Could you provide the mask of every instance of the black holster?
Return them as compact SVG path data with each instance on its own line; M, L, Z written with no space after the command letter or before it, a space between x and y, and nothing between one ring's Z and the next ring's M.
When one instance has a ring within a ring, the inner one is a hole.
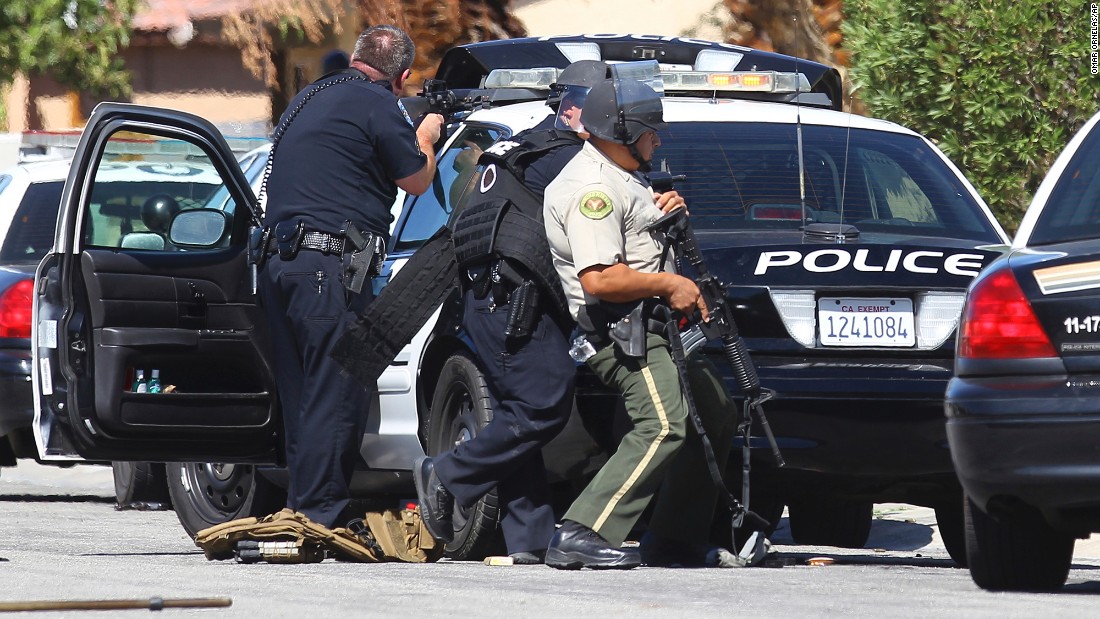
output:
M614 344L619 347L620 351L627 356L634 358L646 358L646 349L647 317L645 313L645 304L640 301L631 312L611 325L608 332L609 337Z
M598 348L613 342L623 354L633 358L644 359L646 355L646 332L655 332L650 323L650 318L657 299L647 299L631 303L613 303L604 301L594 304L584 306L578 316L577 323L585 333L587 339Z
M360 293L366 279L376 277L380 274L382 265L384 261L384 249L382 239L373 233L363 231L350 221L346 221L341 232L344 239L344 245L342 258L344 270L342 279L346 289L353 293Z
M528 337L535 328L538 317L539 292L537 283L531 280L524 280L511 293L509 300L510 304L508 318L504 333L507 338L519 338Z
M272 230L268 227L252 227L249 231L249 236L247 258L248 264L255 266L257 268L262 268L267 259L272 238Z

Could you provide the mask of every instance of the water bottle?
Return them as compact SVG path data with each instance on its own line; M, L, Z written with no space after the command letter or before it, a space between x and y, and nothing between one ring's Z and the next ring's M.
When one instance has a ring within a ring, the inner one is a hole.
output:
M135 372L135 379L131 390L136 393L144 393L148 392L148 385L143 370L137 369Z
M584 362L591 357L596 354L596 350L583 334L573 340L569 353L571 358L577 362Z
M160 380L160 373L159 369L151 369L151 376L148 382L147 389L148 393L162 393L162 388Z

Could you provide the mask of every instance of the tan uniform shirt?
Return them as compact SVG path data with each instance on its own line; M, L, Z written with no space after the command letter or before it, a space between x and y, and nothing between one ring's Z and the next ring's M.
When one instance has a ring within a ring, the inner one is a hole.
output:
M623 263L640 272L655 273L660 271L661 237L643 229L664 214L656 205L651 189L636 176L621 168L591 144L586 142L582 149L547 187L544 196L544 220L552 257L568 300L571 313L576 318L581 307L599 300L586 294L580 284L579 273L588 267Z

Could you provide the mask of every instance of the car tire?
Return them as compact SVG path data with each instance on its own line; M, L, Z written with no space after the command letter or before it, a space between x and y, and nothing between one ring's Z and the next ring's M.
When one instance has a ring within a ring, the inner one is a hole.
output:
M237 464L193 463L167 463L166 470L169 493L179 521L190 536L194 537L197 532L214 525L245 517L261 517L278 511L286 505L286 492L259 473L254 466Z
M428 455L432 456L447 452L459 443L472 439L493 418L485 377L467 353L457 353L448 358L443 367L433 396L431 409L425 432ZM453 541L446 545L446 556L458 560L480 560L501 550L503 546L502 537L498 534L500 513L498 498L494 489L468 508L455 506L453 521L455 534Z
M966 550L966 541L964 507L964 500L960 493L956 500L946 501L938 504L934 507L940 537L949 555L954 561L958 567L963 568L968 566Z
M171 509L171 500L168 490L165 466L163 463L117 461L112 463L112 469L116 502L116 508L121 509L133 508L142 509Z
M979 587L989 590L1026 591L1050 591L1059 589L1065 584L1072 561L1075 539L1072 535L1056 531L1049 526L1037 512L1014 513L1012 517L996 517L986 514L968 498L964 510L967 557L972 578Z
M873 512L873 503L868 501L844 499L834 497L816 496L814 497L801 497L789 500L787 505L791 535L796 544L818 546L830 546L846 548L863 548L869 536Z

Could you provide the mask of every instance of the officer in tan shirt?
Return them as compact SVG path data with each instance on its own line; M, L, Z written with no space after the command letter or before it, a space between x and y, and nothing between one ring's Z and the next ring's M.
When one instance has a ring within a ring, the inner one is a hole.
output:
M614 454L568 510L546 553L546 564L561 569L629 569L644 562L651 565L732 565L733 554L706 543L716 500L699 437L687 432L688 409L665 335L651 332L643 335L637 347L611 343L609 325L626 317L640 303L662 302L687 316L698 310L706 317L706 309L695 282L672 272L671 265L660 265L662 250L659 237L645 228L664 213L685 205L675 191L656 196L638 173L648 171L653 152L661 143L656 131L666 128L660 96L646 84L628 79L609 79L591 88L581 119L591 139L545 190L544 217L551 252L574 316L597 351L585 362L604 384L621 392L633 425ZM724 468L735 428L734 409L713 367L698 354L689 359L689 380L701 417L715 447L719 466ZM676 481L663 487L640 552L620 547L664 478Z

